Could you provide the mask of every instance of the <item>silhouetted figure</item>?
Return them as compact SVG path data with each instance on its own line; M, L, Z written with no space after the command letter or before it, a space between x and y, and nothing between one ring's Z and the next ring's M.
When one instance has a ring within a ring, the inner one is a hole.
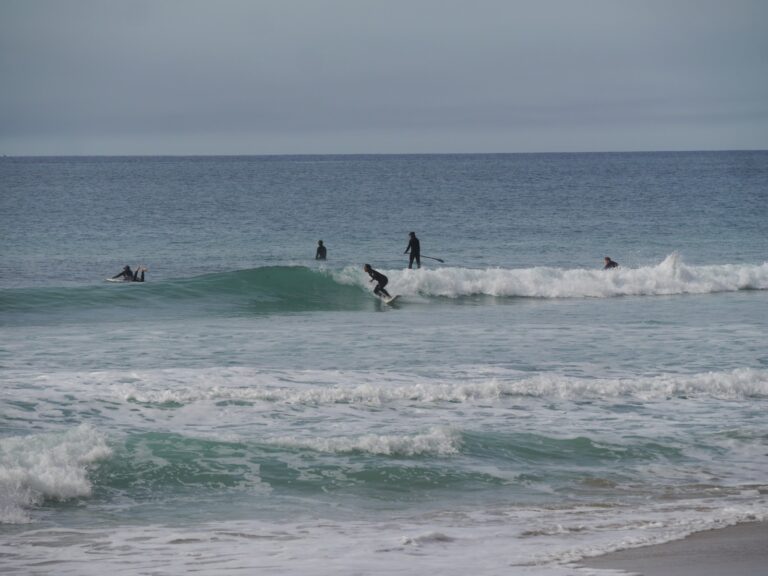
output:
M414 232L409 233L410 238L409 243L404 253L408 253L410 252L408 269L411 269L414 261L416 260L417 268L420 268L420 243Z
M606 256L604 259L605 263L604 268L605 270L619 267L619 264L611 259L610 257Z
M126 265L121 272L111 278L116 279L123 278L123 281L144 282L145 280L145 274L146 268L142 266L137 267L136 272L132 271L129 265Z
M326 260L327 255L327 251L325 246L324 245L322 240L319 240L316 252L315 259L318 260Z
M369 274L370 278L369 282L373 282L374 280L378 283L374 289L374 292L377 296L382 297L382 294L388 298L391 298L391 296L384 288L388 282L388 278L384 275L372 268L369 264L364 264L364 271Z

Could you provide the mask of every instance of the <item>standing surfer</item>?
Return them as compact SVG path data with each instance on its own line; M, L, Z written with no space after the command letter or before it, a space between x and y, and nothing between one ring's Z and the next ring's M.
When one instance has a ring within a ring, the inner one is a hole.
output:
M410 252L408 268L411 269L414 261L415 260L418 268L420 268L420 242L413 231L409 233L410 239L407 247L404 253L408 253Z

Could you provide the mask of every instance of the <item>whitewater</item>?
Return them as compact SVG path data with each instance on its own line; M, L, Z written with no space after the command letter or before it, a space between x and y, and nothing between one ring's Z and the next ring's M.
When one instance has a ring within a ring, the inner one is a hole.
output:
M5 263L0 272L0 560L6 574L220 574L248 572L279 575L465 573L552 576L608 574L581 566L582 559L605 552L674 540L698 531L768 518L768 409L768 200L768 152L711 153L177 158L0 158L0 230ZM387 307L373 295L364 262L386 274L399 303ZM414 229L426 254L443 258L409 270L403 251ZM127 263L149 268L145 284L105 283ZM328 247L328 261L313 260L318 238ZM621 264L616 270L601 270L606 254Z
M387 271L400 294L458 298L464 296L482 295L502 297L563 298L690 294L701 294L754 289L759 290L768 289L768 261L758 265L727 265L689 266L684 264L679 254L673 253L657 265L630 269L615 269L610 271L540 267L523 269L506 269L498 268L474 270L445 267L436 270L412 271ZM351 270L346 270L338 276L341 282L357 275Z

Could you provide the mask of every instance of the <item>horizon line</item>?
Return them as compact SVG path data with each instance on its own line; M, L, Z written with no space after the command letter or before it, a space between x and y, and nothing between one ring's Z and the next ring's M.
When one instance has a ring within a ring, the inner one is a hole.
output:
M213 158L236 157L288 157L373 156L460 156L503 155L579 155L602 154L673 154L706 153L761 152L768 152L768 148L727 148L723 149L647 150L604 150L582 151L537 151L515 152L311 152L289 153L280 152L272 153L194 153L190 154L172 153L126 153L104 154L77 153L73 154L0 154L0 158L4 159L27 158L178 158Z

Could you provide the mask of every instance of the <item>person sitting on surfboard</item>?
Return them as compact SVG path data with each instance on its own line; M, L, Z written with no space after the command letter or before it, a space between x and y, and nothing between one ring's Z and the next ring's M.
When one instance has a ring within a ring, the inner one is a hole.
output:
M327 252L322 240L319 240L315 258L317 260L326 260Z
M388 282L388 278L384 275L372 268L369 264L364 264L364 271L368 273L371 278L370 278L369 282L373 282L374 280L378 283L374 289L374 292L377 296L382 297L382 294L388 298L391 298L391 296L384 288Z
M112 277L114 279L123 278L124 282L125 281L145 282L145 274L146 268L142 266L137 267L135 272L132 271L129 265L126 265L120 273Z
M404 253L409 253L410 250L408 269L411 269L414 261L415 260L417 264L417 268L420 268L420 242L413 231L409 233L410 238L409 243Z
M611 259L610 257L606 256L604 259L605 263L604 268L605 270L619 267L619 264Z

